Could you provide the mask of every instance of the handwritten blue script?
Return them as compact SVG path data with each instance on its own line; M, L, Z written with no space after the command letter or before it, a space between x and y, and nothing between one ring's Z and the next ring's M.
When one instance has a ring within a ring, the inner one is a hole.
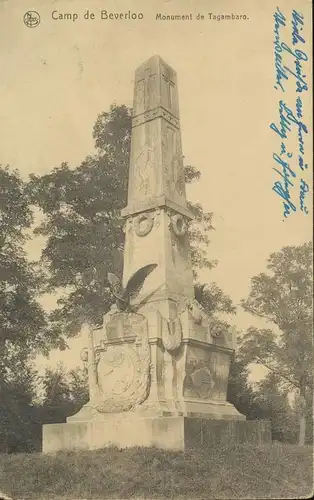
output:
M280 94L278 102L278 120L270 124L271 129L279 139L278 150L273 153L274 169L279 179L274 181L272 189L282 202L284 220L299 210L306 216L309 212L307 206L307 199L310 189L309 185L303 177L308 167L306 160L305 136L308 132L308 127L304 118L304 110L303 93L308 92L308 87L306 71L306 65L308 61L308 56L305 50L306 46L306 41L303 35L304 23L303 13L293 10L289 19L278 7L273 15L274 21L274 52L275 82L274 87ZM293 86L292 99L291 98L291 85ZM285 90L290 90L289 95Z

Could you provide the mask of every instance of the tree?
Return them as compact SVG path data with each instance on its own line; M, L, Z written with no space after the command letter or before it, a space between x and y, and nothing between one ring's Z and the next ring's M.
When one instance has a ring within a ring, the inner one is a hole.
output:
M33 297L38 285L38 278L31 264L27 261L23 247L26 239L25 230L30 227L32 220L32 213L29 208L27 199L24 195L24 186L17 172L11 172L8 167L0 168L0 306L0 340L1 344L0 353L0 369L3 375L8 359L17 350L27 351L33 347L34 343L40 342L40 337L44 323L44 314L40 307Z
M239 354L234 353L231 361L229 374L227 394L227 401L234 405L236 409L250 420L259 419L263 419L264 417L261 407L257 400L257 395L248 381L249 371L246 363L241 358Z
M37 374L25 361L19 362L16 360L17 365L15 371L1 378L0 383L0 450L4 452L29 451L33 450L34 426L34 407L33 402L36 392Z
M43 212L44 220L36 229L34 234L46 237L47 242L42 254L41 263L46 272L47 284L46 291L63 291L63 295L58 302L58 306L52 313L50 319L55 328L60 334L73 335L79 331L83 322L87 321L93 325L101 324L103 316L109 309L112 302L107 276L108 270L120 276L122 272L124 236L120 211L126 206L131 132L131 110L125 106L112 105L109 112L101 113L95 124L93 134L95 140L96 154L88 157L77 167L72 169L65 163L48 174L41 176L31 175L29 190L33 202ZM198 268L212 268L216 263L207 259L206 252L208 241L208 232L212 229L212 213L205 213L200 204L188 204L195 217L195 222L190 229L191 251L196 280ZM221 300L231 309L232 305L217 286L207 289L207 303L211 292L216 304ZM200 172L188 164L185 168L186 183L200 179Z
M305 428L306 401L313 388L312 370L312 243L306 243L300 246L284 247L280 252L272 253L268 260L267 267L269 274L263 273L252 278L250 295L242 303L244 310L273 324L277 330L267 328L261 329L250 327L243 338L242 352L248 362L260 363L270 370L273 374L280 378L282 384L299 392L302 409L299 421L299 444L304 445Z
M195 297L197 301L201 304L208 315L210 316L222 314L236 314L236 308L233 304L231 298L225 294L215 282L212 282L208 284L201 284L197 281L195 284Z
M27 232L33 221L33 214L30 207L25 184L17 172L6 166L0 166L0 397L1 403L0 434L21 443L23 432L26 443L26 434L31 431L28 426L33 392L33 385L35 374L29 367L29 360L38 352L47 353L51 347L59 345L57 333L48 327L48 321L45 313L37 299L42 280L42 276L34 264L27 259L24 245L28 238Z
M55 369L51 368L46 368L42 381L43 391L42 401L39 407L38 415L42 423L46 423L65 422L67 417L76 413L89 399L88 394L87 371L79 368L67 372L61 363Z
M36 264L28 260L24 246L26 242L30 237L27 232L33 221L33 213L31 209L25 183L21 179L17 171L11 171L7 165L3 169L0 165L0 340L1 344L0 355L0 365L2 370L10 365L13 358L25 359L39 351L45 353L49 352L50 348L58 344L59 339L55 332L48 329L48 322L44 311L38 301L39 293L43 280L42 273L37 269Z
M272 439L274 440L295 443L296 439L296 431L294 414L288 399L288 393L282 385L279 377L273 372L269 372L264 379L257 384L256 399L261 409L264 419L271 422Z

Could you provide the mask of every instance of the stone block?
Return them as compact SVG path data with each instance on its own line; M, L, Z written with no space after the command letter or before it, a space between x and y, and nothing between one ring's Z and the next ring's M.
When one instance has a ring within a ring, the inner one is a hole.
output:
M184 431L185 435L185 448L196 448L200 446L223 446L233 442L240 444L250 443L256 445L263 445L271 442L271 431L270 424L268 421L222 420L215 420L203 418L196 419L186 418Z
M242 443L249 443L260 445L271 442L270 422L256 421L215 420L203 418L195 418L180 416L176 416L148 418L130 417L130 415L112 414L101 420L94 420L86 422L74 422L63 424L49 424L43 426L43 453L56 452L60 450L91 450L114 446L125 448L138 446L147 447L155 446L159 448L171 450L182 450L204 446L208 447L227 444L231 442Z

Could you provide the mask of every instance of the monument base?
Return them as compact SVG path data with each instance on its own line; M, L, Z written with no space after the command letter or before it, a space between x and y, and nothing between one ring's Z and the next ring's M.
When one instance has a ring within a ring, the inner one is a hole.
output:
M156 447L171 450L180 450L233 442L241 443L264 444L271 442L270 422L262 421L251 421L232 419L207 418L195 416L180 416L140 417L134 414L108 414L102 419L79 421L73 421L63 424L48 424L43 426L43 453L49 453L64 450L93 450L113 446L120 448L137 447Z

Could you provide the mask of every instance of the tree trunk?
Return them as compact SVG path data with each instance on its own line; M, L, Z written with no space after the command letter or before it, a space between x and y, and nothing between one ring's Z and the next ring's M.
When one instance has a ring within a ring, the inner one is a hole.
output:
M305 392L305 388L302 383L300 387L300 401L299 403L300 407L299 428L299 446L304 446L305 444L306 419L306 403Z
M88 371L89 389L89 393L90 401L96 398L99 394L98 380L97 371L97 366L94 347L94 333L92 328L89 324L84 324L82 328L86 331L87 329L88 345Z
M1 334L1 330L0 332L0 378L0 382L2 377L4 378L5 374L5 356L6 340Z
M305 412L304 412L300 415L299 424L299 446L304 446L305 444L305 435L306 425Z

